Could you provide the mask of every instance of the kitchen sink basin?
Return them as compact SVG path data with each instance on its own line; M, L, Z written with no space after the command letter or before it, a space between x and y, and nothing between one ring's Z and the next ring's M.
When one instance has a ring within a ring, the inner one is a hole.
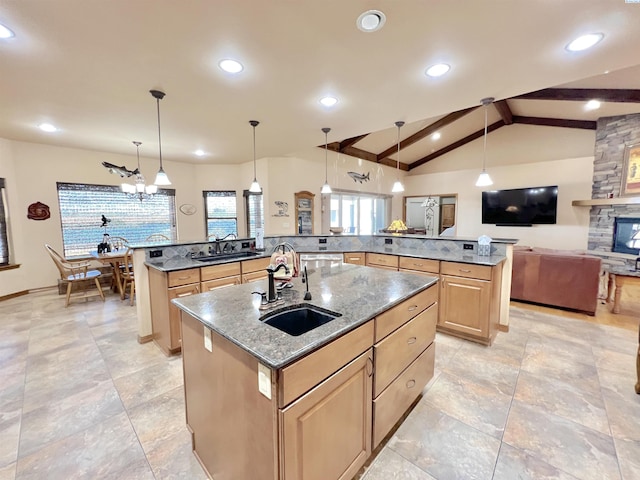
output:
M259 255L255 252L238 252L234 253L230 253L220 254L205 256L197 256L192 258L197 261L206 262L212 262L228 260L237 259L241 259L250 258Z
M261 318L265 323L286 333L293 336L298 336L327 323L342 315L342 314L326 310L313 306L303 306L281 311L270 313Z

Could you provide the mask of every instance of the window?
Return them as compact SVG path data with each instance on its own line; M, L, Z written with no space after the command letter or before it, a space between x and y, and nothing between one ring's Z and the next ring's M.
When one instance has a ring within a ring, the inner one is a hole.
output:
M330 197L330 227L342 227L345 233L359 234L363 235L376 233L380 230L385 228L389 221L387 212L390 211L390 196L385 195L365 194L346 192L334 191Z
M230 234L237 235L236 191L204 191L206 227L207 238L214 235L219 238L223 238Z
M245 198L247 221L247 231L248 237L256 237L256 228L264 228L263 217L263 197L262 193L257 194L245 190L243 194Z
M8 218L6 197L5 190L5 179L0 177L0 265L9 265L9 246L8 242L7 225Z
M121 192L119 187L111 186L61 183L57 183L62 229L64 256L86 255L91 251L97 250L97 245L102 242L104 233L125 238L132 244L141 243L151 234L162 234L176 241L175 189L159 189L156 194L142 201ZM102 226L101 215L110 220L106 226Z

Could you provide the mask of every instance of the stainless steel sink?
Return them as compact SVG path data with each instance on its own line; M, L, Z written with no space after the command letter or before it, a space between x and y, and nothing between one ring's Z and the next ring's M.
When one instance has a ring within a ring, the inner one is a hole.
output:
M327 323L342 315L342 314L323 309L310 305L306 306L296 307L288 310L272 312L265 315L260 319L265 323L286 333L293 336L298 336Z
M201 256L191 257L195 260L203 262L212 262L229 260L234 259L242 259L254 257L259 254L255 252L235 252L237 253L220 254L205 256Z

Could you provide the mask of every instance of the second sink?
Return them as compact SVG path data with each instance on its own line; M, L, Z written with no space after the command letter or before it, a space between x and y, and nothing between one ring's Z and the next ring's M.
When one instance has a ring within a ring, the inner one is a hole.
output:
M342 315L339 313L333 312L313 306L302 306L286 310L274 312L267 314L261 318L265 323L286 333L293 336L298 336L327 323Z

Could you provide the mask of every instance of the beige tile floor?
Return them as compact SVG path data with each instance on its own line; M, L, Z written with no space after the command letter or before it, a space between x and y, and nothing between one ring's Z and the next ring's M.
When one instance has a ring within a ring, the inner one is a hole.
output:
M436 374L412 412L360 474L364 480L422 479L640 479L640 396L634 393L637 331L567 318L518 306L512 308L510 333L500 334L492 348L437 334ZM152 343L141 345L136 342L135 309L111 294L105 302L75 303L65 310L63 298L50 290L0 302L0 479L200 479L206 477L192 454L185 424L180 357L166 358Z

